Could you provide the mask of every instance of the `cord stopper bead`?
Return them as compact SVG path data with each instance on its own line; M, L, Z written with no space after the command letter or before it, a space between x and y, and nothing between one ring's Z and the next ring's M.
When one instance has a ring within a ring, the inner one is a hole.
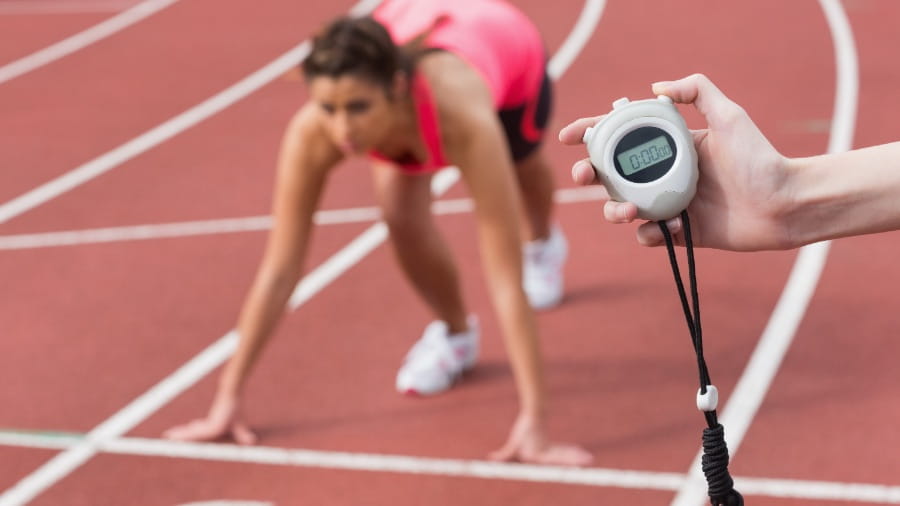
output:
M698 389L696 400L697 408L701 411L708 412L717 410L718 398L718 389L713 385L706 385L706 394L702 393L702 389Z

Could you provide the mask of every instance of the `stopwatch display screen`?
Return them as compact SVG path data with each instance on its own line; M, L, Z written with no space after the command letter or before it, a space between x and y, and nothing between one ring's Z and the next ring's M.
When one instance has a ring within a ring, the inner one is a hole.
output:
M658 162L666 160L673 156L673 152L664 136L661 135L657 137L628 150L624 151L616 157L626 176L647 168Z
M658 127L645 126L628 133L620 140L614 151L614 160L617 171L626 179L633 182L651 182L661 177L671 168L674 163L677 150L674 140L668 133Z

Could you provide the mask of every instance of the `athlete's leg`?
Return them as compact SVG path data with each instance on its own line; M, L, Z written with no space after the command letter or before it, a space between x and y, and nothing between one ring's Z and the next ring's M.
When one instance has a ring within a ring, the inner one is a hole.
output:
M523 285L532 307L539 309L553 307L561 301L563 294L563 269L568 249L566 240L561 230L552 223L553 217L555 183L552 169L545 158L541 145L542 133L548 123L552 100L552 85L546 73L537 97L520 108L500 112L500 116L506 130L511 153L516 161L516 172L523 203L523 233L524 239Z
M555 186L553 171L544 156L541 144L544 131L548 123L552 106L552 83L547 74L543 73L541 84L537 89L535 96L520 106L502 110L498 114L504 129L511 155L515 161L515 169L523 203L523 239L527 241L545 240L550 236Z
M549 237L554 203L555 182L551 167L547 162L539 145L532 153L523 159L518 161L515 166L518 183L522 196L524 215L524 223L523 238L527 241L542 240Z
M431 177L427 175L413 175L405 174L388 165L376 163L374 172L376 193L381 207L384 219L389 228L395 256L408 280L431 309L439 320L446 322L451 333L465 332L468 328L466 313L460 290L457 271L449 249L434 223L430 208L432 200L430 186Z

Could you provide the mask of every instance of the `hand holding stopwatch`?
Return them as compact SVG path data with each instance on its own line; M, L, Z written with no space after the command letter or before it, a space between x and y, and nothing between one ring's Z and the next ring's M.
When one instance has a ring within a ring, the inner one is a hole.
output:
M594 171L613 199L636 204L639 218L657 221L664 238L687 325L697 359L700 386L696 399L697 408L704 413L707 425L703 433L702 468L707 480L710 501L713 506L743 506L743 498L735 489L728 468L729 457L723 427L717 419L718 390L712 383L703 353L703 343L690 222L686 209L695 194L699 174L697 156L690 131L669 97L659 96L658 98L631 102L625 97L614 102L612 111L583 135ZM672 237L665 220L681 216L689 270L690 290L685 290L678 266Z
M583 141L587 146L590 160L599 179L614 200L636 204L639 218L655 221L667 220L676 216L687 207L695 194L698 177L697 158L692 136L684 120L669 97L659 96L658 98L631 102L625 97L614 102L612 111L584 134Z

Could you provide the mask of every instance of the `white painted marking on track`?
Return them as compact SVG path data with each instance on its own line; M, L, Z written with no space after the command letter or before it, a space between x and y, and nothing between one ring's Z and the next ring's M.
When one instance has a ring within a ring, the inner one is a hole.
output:
M34 70L84 48L117 32L175 3L178 0L147 0L96 25L45 48L0 67L0 84Z
M585 3L574 28L569 34L557 52L548 63L548 74L555 79L560 78L574 61L593 34L605 7L607 0L589 0Z
M0 236L0 250L17 250L104 243L213 235L270 230L272 223L271 215L158 224L147 224L127 226ZM382 214L377 206L317 211L313 221L320 226L375 222ZM598 186L556 190L555 201L561 204L601 200L606 195ZM474 204L470 198L440 200L434 202L432 210L435 215L446 215L473 212Z
M37 496L96 455L102 445L123 435L227 359L236 346L236 333L233 331L217 341L172 375L166 378L87 434L85 439L55 457L0 495L0 506L11 506L25 503ZM299 283L291 297L289 305L301 304L316 292L303 286L311 278L322 284L318 291L341 273L326 272L317 274L338 257L357 262L365 256L353 251L371 250L387 237L386 226L379 221ZM19 211L7 211L0 206L0 223L19 213L31 208L74 186L67 183L40 199L30 202ZM459 171L452 168L436 175L432 182L432 190L446 190L459 179ZM565 43L548 64L562 73L567 67L554 62L559 58L575 58L568 53L580 51L584 44ZM595 4L602 7L606 0L588 0L579 18L589 13L593 17L591 25L595 27L602 14L602 8L590 8ZM364 2L356 5L351 12L358 15L377 5L377 1ZM292 54L293 50L263 69L278 68L276 64ZM182 130L167 130L156 135L167 138ZM100 165L91 171L105 172L113 166ZM353 265L334 265L333 269L345 271ZM292 56L291 66L303 58ZM582 36L588 37L593 32L581 30ZM73 183L85 176L78 175ZM271 77L282 74L286 68ZM560 74L551 74L554 79ZM308 46L304 44L295 49ZM261 70L257 74L264 75Z
M805 313L826 262L830 242L826 241L801 248L785 288L750 360L734 390L720 420L726 431L726 440L731 456L735 454L748 430L787 352ZM837 80L832 128L827 149L829 153L846 151L851 148L858 100L858 68L856 51L851 27L839 0L819 0L832 34L836 61ZM673 506L698 506L708 502L706 481L701 469L702 449L692 463L687 479L671 504ZM746 487L744 483L736 480L735 488L743 493Z
M97 0L75 1L45 0L2 0L0 4L0 15L11 15L68 14L103 13L119 12L134 6L137 2L133 0Z
M32 432L8 431L0 431L0 445L9 446L30 448L49 449L57 449L62 450L70 448L79 442L83 437L79 435L72 435L62 436L58 435L50 436L43 434Z
M760 478L740 477L741 493L748 496L763 496L812 500L848 501L883 504L900 504L900 486L893 486L877 484L794 480L784 480Z
M184 503L177 506L275 506L274 503L254 501L236 500L226 500L217 500L196 502Z
M429 458L399 455L369 454L235 445L230 444L190 443L150 439L129 438L109 441L103 445L103 452L176 458L188 458L221 461L247 462L274 465L412 474L557 483L659 490L672 490L684 480L682 475L660 472L645 472L596 468L579 468L501 463L478 460L468 460Z
M470 460L425 458L412 456L320 451L256 446L251 447L229 444L191 443L139 438L121 438L104 442L97 450L109 454L233 462L253 464L345 470L492 479L649 490L678 490L688 477L680 474L648 471L592 468L578 469L553 466L531 466ZM736 476L746 497L755 496L816 500L870 502L882 504L900 504L900 487L881 484L791 480ZM83 436L0 431L0 445L47 449L67 449L81 441Z

